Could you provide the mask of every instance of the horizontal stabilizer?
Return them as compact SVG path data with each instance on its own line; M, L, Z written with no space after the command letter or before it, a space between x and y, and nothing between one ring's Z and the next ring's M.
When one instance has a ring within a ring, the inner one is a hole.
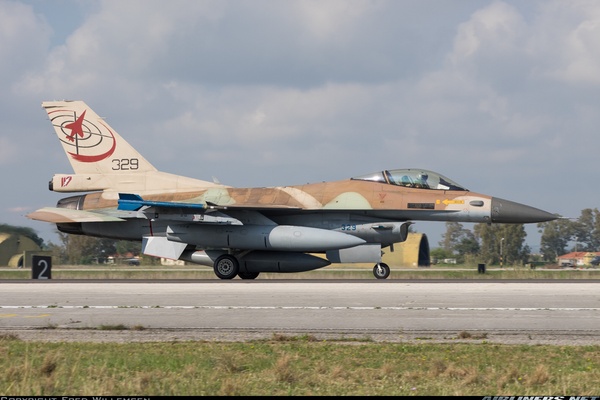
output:
M117 217L97 212L69 209L65 208L45 207L26 215L30 219L54 223L66 223L89 222L116 222L125 221L124 219Z
M174 202L152 201L145 200L140 196L136 194L119 193L118 208L119 210L128 211L136 211L145 206L150 207L166 208L191 211L206 211L206 205L202 204Z

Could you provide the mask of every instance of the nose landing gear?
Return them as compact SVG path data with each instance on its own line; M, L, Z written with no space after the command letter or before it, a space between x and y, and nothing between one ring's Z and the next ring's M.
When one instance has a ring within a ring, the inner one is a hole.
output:
M389 277L390 273L390 269L388 265L384 263L379 263L374 266L373 271L375 278L380 279L385 279Z

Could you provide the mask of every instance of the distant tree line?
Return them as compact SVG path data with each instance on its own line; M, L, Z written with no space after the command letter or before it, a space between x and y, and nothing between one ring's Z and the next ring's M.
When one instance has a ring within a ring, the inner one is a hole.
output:
M431 256L435 258L456 258L459 263L467 262L493 264L524 264L530 261L531 248L525 244L526 233L523 224L487 224L483 223L475 224L473 231L456 222L446 222L446 232L442 236L442 241L439 242L440 248L431 250Z
M67 234L58 232L60 244L51 243L46 247L52 251L56 263L63 264L84 264L104 263L109 257L117 255L124 255L130 253L135 256L141 255L141 242L109 239L81 235Z
M574 220L564 218L549 222L541 223L537 225L542 234L540 250L546 260L553 260L558 256L572 251L591 252L600 252L600 212L597 208L591 209L588 208L581 211L580 217Z
M431 250L431 256L437 258L456 258L459 263L467 261L494 264L523 264L533 261L530 247L525 244L526 234L523 224L489 224L481 223L475 224L473 230L465 228L462 224L455 222L446 222L446 231L443 235L438 248ZM575 219L560 218L556 220L537 224L538 229L541 234L540 245L540 256L544 261L551 262L556 261L557 257L572 251L595 252L600 251L600 212L596 209L583 209L579 218Z
M31 239L44 250L52 251L55 262L61 264L89 264L103 262L110 256L119 255L124 255L130 253L135 256L139 256L141 252L141 242L98 238L80 235L71 235L59 232L59 243L45 242L32 228L15 226L6 224L0 224L0 233L5 233L13 235L21 235Z

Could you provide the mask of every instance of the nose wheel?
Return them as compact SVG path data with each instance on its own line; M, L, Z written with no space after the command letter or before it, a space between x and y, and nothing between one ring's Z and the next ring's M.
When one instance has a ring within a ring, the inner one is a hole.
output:
M375 278L380 279L385 279L389 277L390 273L390 269L388 265L384 263L379 263L374 266L373 271Z

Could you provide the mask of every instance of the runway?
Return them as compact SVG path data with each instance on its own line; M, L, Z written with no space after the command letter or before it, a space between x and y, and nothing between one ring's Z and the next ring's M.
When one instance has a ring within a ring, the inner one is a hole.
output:
M278 335L296 336L303 335L319 340L350 340L405 342L446 342L583 345L600 343L600 284L596 282L509 282L499 281L455 282L352 280L290 280L141 282L137 281L54 281L0 282L0 335L12 334L24 340L69 341L158 341L203 340L242 341L273 338Z

